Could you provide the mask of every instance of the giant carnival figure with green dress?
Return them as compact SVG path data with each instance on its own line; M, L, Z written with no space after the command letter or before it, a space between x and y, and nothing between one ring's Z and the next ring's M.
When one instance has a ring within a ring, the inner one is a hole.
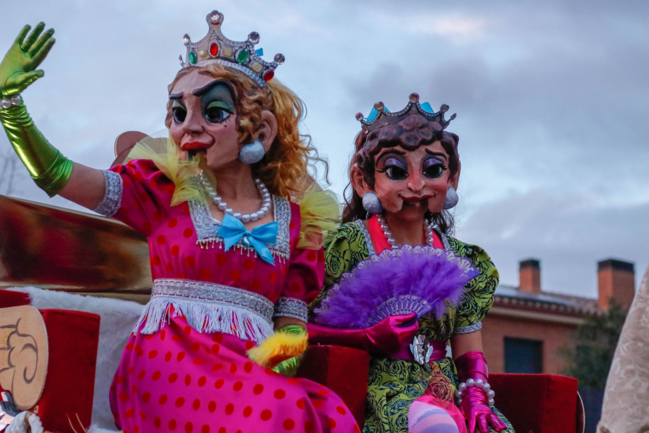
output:
M366 349L372 355L367 396L367 413L363 432L462 433L514 432L512 426L495 407L495 394L490 385L487 364L482 351L481 321L492 305L499 275L489 256L478 246L464 243L449 236L454 224L448 210L459 202L456 191L460 174L458 136L445 130L453 116L445 121L446 104L435 113L428 103L420 103L418 94L412 94L404 110L392 113L379 101L367 118L357 114L363 130L357 135L350 171L353 194L344 211L342 227L326 249L326 275L324 289L311 307L312 321L309 326L311 341ZM452 356L447 356L447 345L450 341Z

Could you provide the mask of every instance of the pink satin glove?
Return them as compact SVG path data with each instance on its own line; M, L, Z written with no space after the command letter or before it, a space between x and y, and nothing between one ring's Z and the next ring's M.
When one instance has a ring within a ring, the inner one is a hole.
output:
M495 431L500 432L506 429L506 426L490 408L493 403L490 399L494 395L488 384L488 367L486 361L482 352L476 351L471 351L457 358L455 362L460 381L467 387L463 389L461 387L458 394L461 398L460 409L465 418L468 422L468 433L475 433L477 426L479 433L489 433L489 424Z
M366 350L372 355L389 356L400 351L405 342L412 340L418 329L419 324L415 320L415 313L405 315L391 316L370 327L362 329L344 329L327 327L312 323L307 324L310 343L338 345Z

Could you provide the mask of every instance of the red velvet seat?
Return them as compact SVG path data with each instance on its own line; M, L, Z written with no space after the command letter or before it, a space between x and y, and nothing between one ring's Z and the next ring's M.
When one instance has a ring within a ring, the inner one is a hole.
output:
M577 380L569 377L546 374L491 374L490 382L496 394L496 405L510 421L517 433L583 433L583 414L577 390ZM369 356L365 351L336 346L318 346L309 346L298 373L299 377L307 378L327 386L339 395L354 414L360 426L364 425L365 407L365 398L369 369Z

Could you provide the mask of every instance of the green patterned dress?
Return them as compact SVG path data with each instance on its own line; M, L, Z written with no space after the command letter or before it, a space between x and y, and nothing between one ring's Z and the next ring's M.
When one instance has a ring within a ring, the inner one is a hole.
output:
M408 433L408 411L411 403L423 395L428 394L445 401L454 401L458 378L453 360L449 358L423 365L413 361L381 358L376 357L371 360L367 399L367 413L363 433ZM446 249L452 249L457 255L468 258L481 273L466 285L466 294L458 308L447 308L442 318L438 319L426 315L419 319L420 332L431 340L448 341L454 334L474 332L482 328L481 321L492 305L494 293L499 281L498 272L490 258L480 247L467 244L450 237L441 236ZM352 270L358 262L369 258L374 251L370 236L361 220L344 224L333 240L326 248L326 267L325 288L311 305L311 311L318 306L327 293L328 288L337 282L343 273ZM514 433L512 426L499 411L494 409L500 418L508 427L504 433Z

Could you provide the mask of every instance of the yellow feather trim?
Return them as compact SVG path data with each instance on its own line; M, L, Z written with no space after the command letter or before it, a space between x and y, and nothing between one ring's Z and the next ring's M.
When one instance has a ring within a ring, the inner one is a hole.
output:
M341 218L340 206L335 193L329 190L320 190L319 186L314 183L306 192L299 203L300 207L301 219L300 235L298 243L298 248L311 249L321 249L328 240L332 239L338 230L340 224Z
M301 354L307 349L308 337L307 333L299 334L288 333L279 331L267 338L264 342L248 351L248 358L263 366L271 369L275 367L285 360L292 358Z
M213 183L215 183L211 170L206 169L203 159L198 156L191 160L181 160L178 147L171 138L157 138L147 137L136 144L126 158L125 163L137 159L144 159L151 160L175 185L175 189L170 206L175 206L189 200L197 200L205 204L210 203L210 198L206 190L191 178L203 169Z

